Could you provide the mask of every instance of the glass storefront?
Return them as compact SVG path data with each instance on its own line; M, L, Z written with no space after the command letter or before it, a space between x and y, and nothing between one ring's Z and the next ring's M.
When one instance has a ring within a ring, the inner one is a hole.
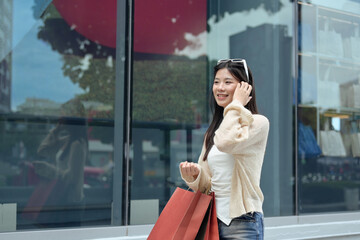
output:
M160 0L149 1L91 0L0 0L0 203L6 218L14 219L13 223L0 231L55 228L101 226L142 225L154 224L176 187L187 188L179 175L179 163L183 161L197 161L212 114L209 108L209 96L213 80L213 68L219 58L245 58L253 74L259 111L270 120L270 130L261 179L261 185L265 198L263 207L265 217L292 216L312 213L347 212L359 209L360 105L360 1L346 0L331 3L323 0L303 1L274 0L270 1L199 0L194 1Z
M114 128L116 40L116 3L108 5L93 1L91 7L84 2L72 3L72 1L1 1L3 11L1 29L8 29L4 37L13 36L10 45L1 44L1 48L6 50L0 58L2 70L1 80L0 157L0 203L17 203L16 229L20 229L92 225L110 225L111 221L114 151ZM104 15L96 15L99 9L108 12L108 16Z
M359 210L360 167L359 162L360 97L360 27L360 1L319 1L299 1L298 6L299 41L298 48L298 67L299 71L297 120L298 136L299 209L300 213L347 211Z
M165 1L159 0L154 2L140 1L134 1L134 42L132 94L132 141L130 195L130 224L136 224L155 223L156 219L177 186L186 187L180 177L178 165L182 161L195 161L201 149L202 137L208 121L207 104L208 79L207 75L206 40L207 2L203 0L191 2L187 1ZM147 210L146 218L142 213Z
M273 124L270 131L269 141L264 166L262 181L266 201L264 207L267 216L293 215L294 211L293 176L293 133L292 120L293 116L292 87L293 83L292 54L293 28L292 22L293 6L290 2L276 5L246 4L239 2L214 0L208 1L203 0L195 2L172 1L155 4L142 1L135 1L134 10L134 47L133 70L132 126L131 199L130 205L143 204L152 217L146 219L140 214L144 209L130 206L130 223L135 224L152 219L153 223L177 186L185 187L178 170L179 163L186 160L196 162L201 149L204 135L212 114L208 109L208 102L213 76L212 70L218 59L229 58L245 58L254 74L257 94L257 100L261 113L267 116Z

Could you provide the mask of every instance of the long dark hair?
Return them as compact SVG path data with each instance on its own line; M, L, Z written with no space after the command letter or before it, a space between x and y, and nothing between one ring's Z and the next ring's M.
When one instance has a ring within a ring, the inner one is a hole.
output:
M66 146L63 150L63 152L60 156L61 161L65 159L63 158L69 155L66 155L70 152L71 148L71 144L76 141L82 141L86 144L86 148L88 148L88 140L87 131L86 120L85 118L71 117L64 117L60 118L59 122L62 126L62 129L67 130L69 133L69 139L66 144Z
M252 90L250 94L252 97L248 104L244 107L251 111L252 114L257 114L258 112L257 106L256 104L255 87L253 79L252 73L249 67L248 68L249 79L247 79L243 63L239 62L231 62L230 60L226 62L222 62L218 64L214 67L214 79L217 72L221 69L226 68L231 74L234 78L240 82L244 81L249 83L252 87ZM217 104L212 90L211 89L210 100L210 107L213 114L212 122L206 132L205 137L205 144L206 150L203 159L205 161L214 143L213 139L216 131L220 125L223 119L224 108Z

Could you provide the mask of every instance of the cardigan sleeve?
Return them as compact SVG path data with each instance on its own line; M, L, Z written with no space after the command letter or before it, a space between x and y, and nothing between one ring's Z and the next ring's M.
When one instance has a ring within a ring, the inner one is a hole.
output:
M198 174L197 178L184 176L182 174L181 169L179 169L182 178L185 182L192 190L196 191L198 190L202 192L207 194L210 192L211 188L211 178L210 171L208 167L207 162L203 160L203 158L205 151L205 145L203 145L202 151L198 160L199 176Z
M231 154L239 154L243 153L245 149L252 145L257 143L267 138L269 127L269 122L267 118L261 115L257 115L256 117L238 101L235 100L227 106L224 110L224 118L218 129L216 130L214 138L214 143L219 150Z

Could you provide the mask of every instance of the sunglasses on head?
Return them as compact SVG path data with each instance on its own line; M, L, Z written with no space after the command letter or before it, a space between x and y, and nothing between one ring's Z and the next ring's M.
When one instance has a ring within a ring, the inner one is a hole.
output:
M218 60L217 64L228 62L239 63L243 63L243 64L247 78L247 81L249 81L249 76L248 71L247 64L245 59L240 59L241 58L237 59L222 59Z

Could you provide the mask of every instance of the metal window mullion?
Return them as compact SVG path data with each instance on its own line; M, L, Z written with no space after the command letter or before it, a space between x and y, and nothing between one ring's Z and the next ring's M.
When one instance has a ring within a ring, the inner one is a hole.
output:
M129 156L128 152L129 148L129 103L130 105L129 84L130 80L128 67L131 63L131 54L129 57L129 49L131 45L131 31L129 30L128 23L131 19L132 15L130 14L132 4L130 4L131 0L117 0L116 48L116 68L115 91L114 124L114 158L113 181L113 193L112 216L112 225L117 225L128 224L128 194L129 190L128 183L128 171ZM125 187L123 190L123 183L125 180Z
M127 98L126 109L127 109L126 116L127 121L126 124L126 131L125 154L126 152L125 159L125 202L124 223L125 225L129 225L130 211L130 167L130 154L131 132L131 124L132 118L131 120L132 106L132 72L133 60L132 56L133 50L133 24L134 0L128 0L128 4L127 31L127 39L128 37L127 44L126 65L127 73L126 77L127 85L127 95L126 93Z
M295 201L295 215L299 215L299 182L298 155L298 102L298 76L299 78L298 70L299 66L298 57L299 59L298 50L298 22L299 18L298 7L298 1L294 1L293 3L294 5L293 10L294 8L294 22L293 26L294 31L293 44L294 59L295 59L293 66L294 76L295 81L294 82L295 92L294 90L295 97L295 110L294 112L295 116L294 127L295 145L294 168L295 182L294 180L295 188L294 187L295 193L294 192Z

